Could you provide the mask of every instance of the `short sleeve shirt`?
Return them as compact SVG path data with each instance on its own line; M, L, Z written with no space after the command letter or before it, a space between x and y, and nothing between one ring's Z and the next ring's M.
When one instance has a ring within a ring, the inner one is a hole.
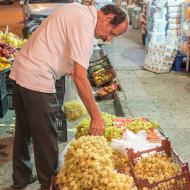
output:
M81 65L86 69L87 69L89 65L89 61L92 54L93 48L94 32L97 20L97 12L95 6L88 6L82 5L78 3L71 3L62 6L46 19L42 23L32 36L19 52L14 61L12 71L11 69L10 78L16 81L16 83L22 86L31 90L36 91L48 93L55 93L55 80L68 73L74 68L74 61Z

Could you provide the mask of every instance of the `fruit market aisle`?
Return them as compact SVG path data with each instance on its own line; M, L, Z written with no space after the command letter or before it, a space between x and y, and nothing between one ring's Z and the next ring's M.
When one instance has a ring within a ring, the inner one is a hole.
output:
M111 46L106 46L104 47L117 71L117 76L122 88L122 92L119 95L123 111L127 117L133 117L144 116L157 121L166 134L171 139L173 146L176 151L184 161L188 161L190 164L190 146L189 142L190 136L190 122L189 118L190 112L190 74L172 72L165 74L156 74L143 70L142 67L146 55L146 51L141 42L141 36L140 31L136 31L129 29L127 33L124 35L115 39Z

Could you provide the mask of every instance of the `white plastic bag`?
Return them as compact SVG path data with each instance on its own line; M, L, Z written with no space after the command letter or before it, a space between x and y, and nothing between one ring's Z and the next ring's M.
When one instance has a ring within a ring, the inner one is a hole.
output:
M150 143L150 142L146 140L146 132L144 131L140 131L137 133L136 134L131 131L127 129L123 135L123 139L119 140L112 140L111 146L114 150L115 149L124 154L126 154L128 148L129 149L131 148L135 151L133 152L148 150L148 149L157 148L155 147L162 145L159 143Z
M64 158L67 152L68 148L70 144L71 143L68 143L61 153L59 154L58 165L59 170L64 164Z
M68 121L75 121L79 119L87 113L86 110L86 109L79 96L73 80L71 76L66 76L65 79L65 93L64 102L62 108L62 109L64 112Z

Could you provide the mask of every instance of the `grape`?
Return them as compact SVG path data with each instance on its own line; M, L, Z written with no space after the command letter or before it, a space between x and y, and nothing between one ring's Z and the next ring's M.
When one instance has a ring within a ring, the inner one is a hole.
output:
M109 141L111 141L113 139L120 139L122 137L122 133L123 133L122 129L115 127L113 123L113 118L116 118L116 116L103 112L102 111L102 116L105 122L105 124L104 137ZM91 117L87 117L76 126L77 129L76 138L78 138L82 136L87 135L89 134L90 118Z
M159 127L157 123L153 121L148 120L140 118L138 118L131 121L131 122L127 124L127 129L129 129L129 130L134 132L135 133L140 132L138 131L144 130L146 131L152 128L157 128Z
M112 158L114 165L115 169L119 172L121 173L125 173L129 170L128 165L128 159L127 155L123 155L123 154L116 150L113 150L112 154Z
M75 121L80 118L86 114L86 110L84 106L80 101L76 100L72 100L72 101L65 102L64 105L64 110L66 117L68 121Z
M114 165L112 159L112 150L107 141L104 137L94 136L83 136L78 139L72 141L65 156L64 163L63 167L60 170L57 177L57 183L61 190L125 190L132 190L134 184L133 179L131 176L118 173L114 168Z
M148 179L149 183L152 183L166 179L167 179L180 173L180 167L175 163L174 163L172 159L165 154L161 155L159 154L155 154L148 157L143 158L140 160L138 160L134 168L136 173L140 179ZM161 186L164 184L160 184Z

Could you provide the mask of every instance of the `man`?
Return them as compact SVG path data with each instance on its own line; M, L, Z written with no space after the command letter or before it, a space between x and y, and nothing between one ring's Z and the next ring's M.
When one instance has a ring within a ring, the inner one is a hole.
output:
M89 134L94 135L102 135L104 131L104 123L100 111L95 102L90 85L87 78L87 69L89 65L89 60L93 50L93 44L94 34L98 38L108 41L126 31L128 26L126 15L121 9L117 8L113 5L108 5L97 11L94 6L86 6L76 3L71 3L60 8L46 19L28 41L26 45L21 50L15 59L11 73L10 78L14 80L14 103L16 115L16 125L13 152L13 187L16 189L22 188L35 181L32 171L32 165L30 159L30 151L29 147L32 139L33 143L35 163L38 179L41 186L41 190L50 189L51 181L51 176L57 174L58 156L57 133L55 125L55 113L57 112L54 95L55 91L55 80L72 71L75 84L79 94L91 117L91 121Z

